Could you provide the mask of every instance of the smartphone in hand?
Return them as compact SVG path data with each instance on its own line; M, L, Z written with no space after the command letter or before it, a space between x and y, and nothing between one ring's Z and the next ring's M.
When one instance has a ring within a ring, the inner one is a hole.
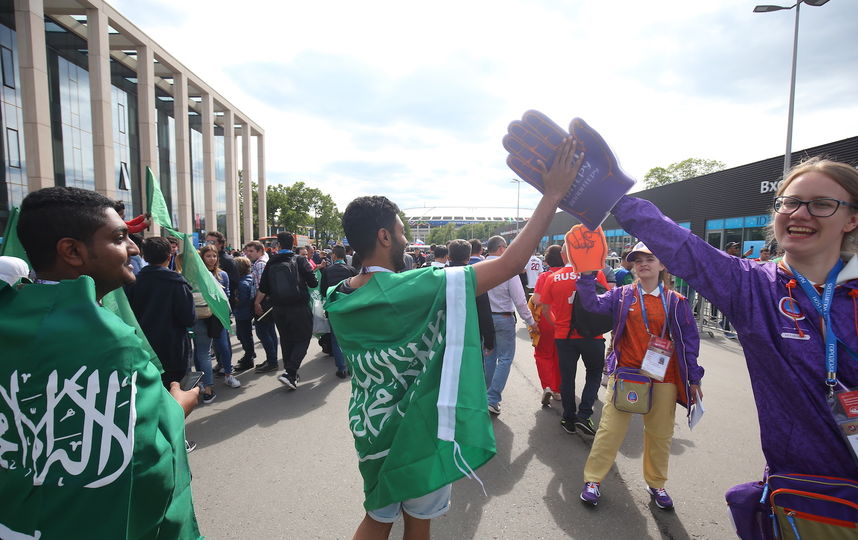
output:
M204 373L200 371L193 371L187 373L180 382L180 389L183 391L188 391L192 389L198 385Z

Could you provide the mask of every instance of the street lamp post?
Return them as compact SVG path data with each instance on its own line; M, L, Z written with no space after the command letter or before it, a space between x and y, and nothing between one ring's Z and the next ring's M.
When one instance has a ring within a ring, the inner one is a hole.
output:
M796 4L792 6L762 5L756 5L753 11L757 13L771 12L775 11L795 9L795 18L793 47L789 97L787 134L783 173L785 178L791 166L791 149L794 109L794 103L796 79L797 54L799 23L800 5L804 3L815 7L822 6L830 0L798 0Z
M517 193L516 216L516 235L519 231L520 209L520 187L522 180L515 178L510 180L513 183L517 183Z

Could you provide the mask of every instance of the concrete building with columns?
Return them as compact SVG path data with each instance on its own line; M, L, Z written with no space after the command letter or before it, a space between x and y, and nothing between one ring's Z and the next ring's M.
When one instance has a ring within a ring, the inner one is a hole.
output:
M127 219L146 209L145 169L148 165L155 172L177 228L184 232L202 232L216 229L224 232L233 246L267 234L264 162L264 130L114 9L102 0L0 0L0 103L0 159L0 232L13 206L18 206L28 192L55 185L83 187L125 202ZM258 206L252 209L252 181L258 184ZM243 223L239 223L239 199L246 201ZM239 168L245 181L239 198ZM253 215L258 215L257 230L253 230Z

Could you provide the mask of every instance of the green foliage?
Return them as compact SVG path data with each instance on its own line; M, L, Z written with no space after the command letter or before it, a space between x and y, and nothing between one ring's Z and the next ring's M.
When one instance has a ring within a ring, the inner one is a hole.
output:
M330 240L339 240L342 235L341 214L331 196L316 188L310 187L300 180L290 185L277 185L267 186L267 216L269 225L274 227L291 231L300 234L309 234L312 229L316 231L315 240L326 246Z
M404 232L406 239L410 242L413 240L410 226L405 214L402 210L398 210L398 214L404 226Z
M671 164L666 167L655 167L649 170L644 177L644 181L647 188L651 188L669 184L683 180L723 170L727 165L721 161L695 158L689 158L680 162Z

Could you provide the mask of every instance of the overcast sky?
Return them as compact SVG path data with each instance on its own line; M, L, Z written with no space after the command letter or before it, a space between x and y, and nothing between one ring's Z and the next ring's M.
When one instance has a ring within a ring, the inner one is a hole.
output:
M508 124L528 109L541 110L563 127L578 115L603 135L629 174L640 180L649 169L692 157L718 159L732 167L784 154L788 95L795 10L755 14L753 0L567 1L340 1L110 0L114 7L266 130L266 181L287 184L300 180L331 194L342 210L354 196L384 193L404 208L420 206L516 206L516 190L501 141ZM802 5L793 144L796 150L858 135L858 0L832 0L821 8ZM521 208L535 206L539 194L525 183L521 189Z

